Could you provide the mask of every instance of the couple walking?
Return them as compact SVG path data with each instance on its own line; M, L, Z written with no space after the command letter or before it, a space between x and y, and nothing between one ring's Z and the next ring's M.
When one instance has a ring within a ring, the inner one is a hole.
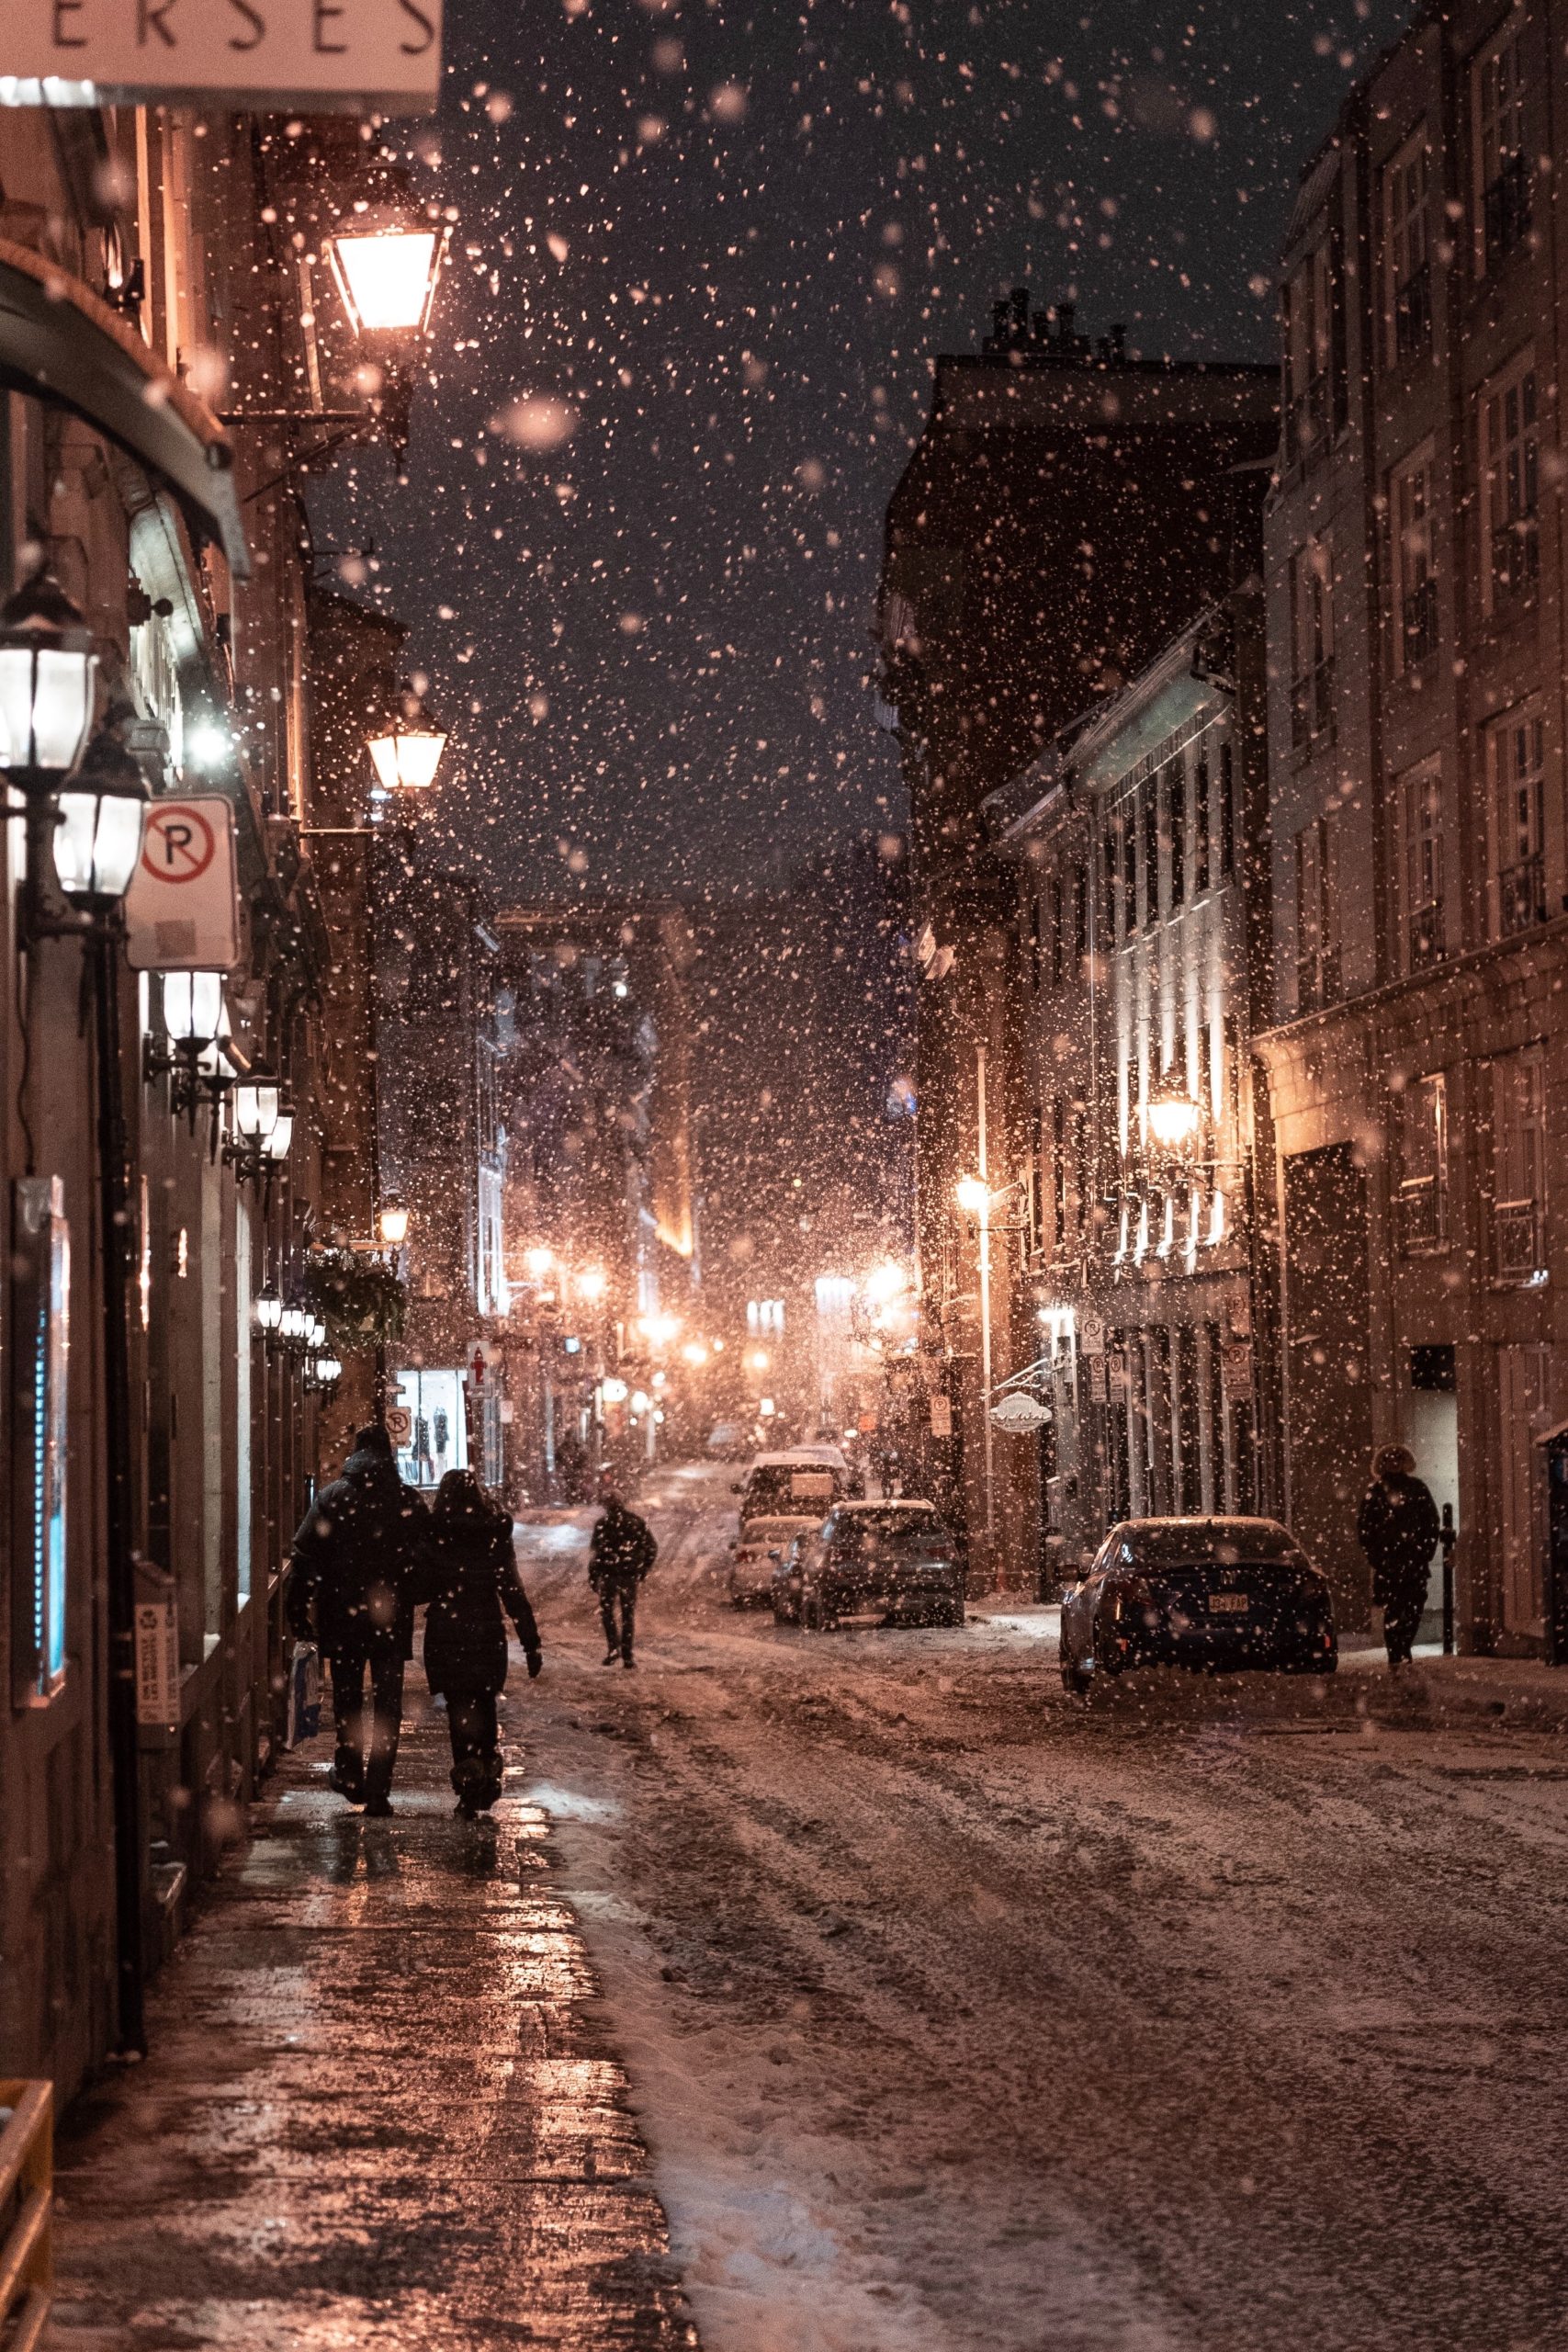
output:
M468 1817L489 1811L502 1792L502 1768L496 1706L509 1668L505 1618L511 1618L533 1679L543 1666L539 1633L516 1567L511 1517L466 1469L446 1474L431 1508L400 1479L388 1430L371 1424L358 1431L341 1476L321 1490L294 1540L288 1613L295 1638L315 1638L329 1667L337 1745L329 1784L372 1817L388 1816L400 1727L405 1667L413 1653L414 1609L426 1603L423 1662L430 1690L446 1700L458 1813ZM651 1532L618 1496L610 1494L591 1544L590 1577L599 1600L609 1663L632 1668L637 1593L658 1552Z
M510 1518L467 1469L446 1474L431 1508L400 1479L387 1430L375 1424L358 1431L341 1476L322 1489L294 1540L288 1621L297 1638L315 1637L329 1665L337 1742L329 1784L373 1817L391 1814L390 1792L400 1727L405 1665L412 1656L415 1607L427 1602L423 1658L429 1689L446 1699L458 1813L468 1817L488 1811L501 1794L502 1767L496 1707L508 1668L505 1617L511 1618L533 1679L541 1670L542 1654L536 1620L517 1572Z

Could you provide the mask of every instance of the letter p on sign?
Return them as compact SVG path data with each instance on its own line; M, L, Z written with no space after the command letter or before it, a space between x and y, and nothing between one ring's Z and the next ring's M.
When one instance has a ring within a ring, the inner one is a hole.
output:
M141 861L131 883L125 906L129 961L134 969L231 971L240 961L239 912L232 808L222 795L156 800L149 810Z

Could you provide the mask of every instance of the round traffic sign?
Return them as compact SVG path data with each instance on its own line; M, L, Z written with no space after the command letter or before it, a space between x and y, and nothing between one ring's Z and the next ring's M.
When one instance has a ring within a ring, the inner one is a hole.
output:
M147 819L141 863L145 872L163 884L184 884L198 880L211 865L218 846L214 828L201 810L186 803L153 808Z

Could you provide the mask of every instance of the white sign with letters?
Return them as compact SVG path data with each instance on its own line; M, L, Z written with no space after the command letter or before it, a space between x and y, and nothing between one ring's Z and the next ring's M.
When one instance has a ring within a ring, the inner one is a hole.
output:
M8 16L2 63L6 76L94 85L96 90L157 98L184 94L266 109L288 101L424 107L434 102L440 84L442 0L17 0Z

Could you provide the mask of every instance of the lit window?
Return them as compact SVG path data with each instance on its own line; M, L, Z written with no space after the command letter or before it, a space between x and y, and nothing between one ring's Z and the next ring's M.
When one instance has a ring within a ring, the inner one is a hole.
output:
M1544 852L1544 723L1538 705L1531 703L1496 721L1485 731L1491 826L1492 910L1494 937L1506 937L1546 921Z

